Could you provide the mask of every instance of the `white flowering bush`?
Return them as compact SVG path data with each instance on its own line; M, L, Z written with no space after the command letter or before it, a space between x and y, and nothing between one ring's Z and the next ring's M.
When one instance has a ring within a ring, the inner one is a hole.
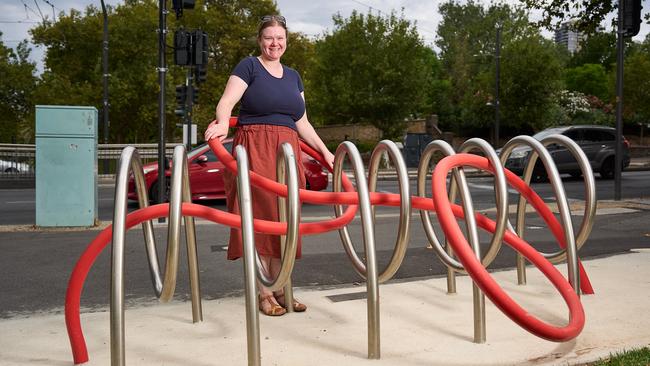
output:
M586 113L590 112L591 108L588 98L585 94L579 92L573 91L561 90L558 96L558 103L565 111L570 117L574 117L580 113Z

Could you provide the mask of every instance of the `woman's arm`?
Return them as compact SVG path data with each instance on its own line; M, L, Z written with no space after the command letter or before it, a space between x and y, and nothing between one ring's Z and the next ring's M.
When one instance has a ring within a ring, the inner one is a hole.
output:
M216 120L211 123L206 130L204 136L206 142L213 138L219 138L222 142L227 136L230 118L233 109L236 104L241 98L248 86L239 76L230 75L223 94L220 99L216 108Z
M307 117L306 110L304 114L296 123L296 125L299 136L311 147L320 152L323 156L326 162L332 167L334 160L334 156L325 145L312 126ZM302 93L303 98L304 100L304 92Z

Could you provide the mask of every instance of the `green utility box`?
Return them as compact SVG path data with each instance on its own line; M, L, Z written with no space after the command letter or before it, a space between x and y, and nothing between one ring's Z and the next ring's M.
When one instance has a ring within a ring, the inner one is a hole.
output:
M93 107L63 106L50 106L38 105L36 111L36 226L53 227L96 226L98 214L97 183L97 131L98 111Z

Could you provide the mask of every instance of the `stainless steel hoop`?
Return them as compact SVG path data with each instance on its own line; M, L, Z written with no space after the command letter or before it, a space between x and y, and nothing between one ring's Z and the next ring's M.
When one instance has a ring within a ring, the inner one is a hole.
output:
M484 153L491 164L494 168L495 186L495 200L497 209L496 228L489 246L481 261L484 266L488 267L496 257L501 247L508 220L508 199L507 184L503 167L500 162L499 158L492 146L484 140L479 138L473 138L464 142L459 149L459 153L465 153L470 151L476 149ZM476 228L475 220L472 214L465 218L469 221L469 216L471 216L474 228ZM466 183L460 185L465 188ZM451 184L452 190L456 187ZM475 212L466 210L464 212ZM472 200L470 195L469 200Z
M368 359L380 359L380 327L377 265L374 232L374 222L370 202L368 188L360 155L355 145L348 141L344 141L338 147L335 153L335 158L333 166L333 192L341 192L342 184L342 168L345 155L349 156L352 165L355 178L362 224L364 246L366 261L366 265L360 260L351 244L347 227L338 230L346 252L352 263L354 268L361 277L366 279L367 287L368 345ZM342 205L335 205L335 213L337 217L342 215Z
M276 174L278 182L284 184L288 178L287 190L287 198L278 197L278 205L280 221L287 223L287 234L281 237L282 265L278 278L284 281L285 304L293 304L293 293L291 279L291 274L293 270L299 237L298 233L300 218L300 208L297 163L292 146L288 143L283 143L279 149L278 156L281 151L283 158L276 158ZM293 312L293 306L287 306L287 312ZM284 262L288 260L287 255L293 259L285 266Z
M287 193L288 209L281 206L281 210L287 218L287 231L282 243L284 248L280 272L275 279L269 279L263 271L261 261L254 244L253 216L252 211L252 200L250 184L248 158L245 148L239 144L235 149L238 175L237 182L241 221L242 239L244 251L244 267L245 283L247 330L248 359L249 365L260 365L261 361L259 319L257 307L256 278L266 287L274 292L286 285L290 286L290 277L294 266L298 240L299 218L299 191L296 161L292 146L288 143L283 143L278 150L282 153L282 157L278 156L276 162L276 168L278 172L278 180L282 183L287 179ZM285 300L290 305L289 298L285 296ZM281 200L282 206L287 206Z
M387 140L381 140L372 152L369 164L368 172L368 186L369 192L374 192L376 188L379 165L380 160L384 152L388 153L390 160L394 165L397 172L399 192L400 196L400 211L398 231L393 253L389 262L383 272L379 273L378 280L380 284L385 282L392 278L400 267L406 253L410 235L410 226L411 204L409 181L408 174L404 161L398 147L393 141ZM356 255L351 243L347 243L346 246L352 249L352 252ZM373 205L372 207L373 221L375 212Z
M132 147L128 147L123 150L119 161L115 192L115 206L113 218L113 239L111 263L110 331L111 355L111 365L116 366L125 365L124 304L124 242L126 230L127 198L129 171L133 173L141 207L146 207L148 198L146 194L146 188L142 166L137 150ZM175 230L170 227L169 232L178 236L169 239L168 246L167 266L165 270L165 281L160 281L160 275L157 255L155 255L155 242L153 238L153 230L151 225L151 237L148 239L147 224L144 228L150 269L156 295L163 301L173 295L178 266L178 239L179 230ZM198 267L191 268L198 264L193 221L188 222L186 217L186 232L192 231L187 234L188 259L190 267L190 285L192 293L192 310L194 323L201 320L200 290L198 274ZM183 147L177 152L178 146L174 152L174 166L179 166L173 171L172 179L177 187L177 197L182 187L189 194L189 183L187 167L187 160ZM177 226L180 227L180 211L181 199L176 199L174 204L178 206L178 212L173 219L178 221ZM170 217L174 207L170 203ZM185 181L185 188L180 184ZM158 287L159 282L163 284Z
M466 152L474 149L478 149L485 153L490 162L495 168L495 178L497 213L497 226L489 248L481 261L484 266L488 266L493 261L500 249L507 222L508 205L507 194L507 185L503 169L495 152L488 143L481 139L469 139L461 146L460 152ZM465 273L463 265L450 255L451 251L447 243L446 250L440 243L434 230L428 210L420 210L420 214L426 235L439 258L450 268L458 272ZM426 197L426 179L431 159L434 153L438 150L446 156L455 155L454 149L446 142L441 140L435 140L428 145L422 154L418 170L418 196ZM471 197L464 172L462 168L454 168L450 186L449 199L453 202L456 196L456 189L460 192L464 212L474 212ZM466 215L469 239L470 243L476 242L478 235L474 215Z
M572 221L564 187L559 176L559 174L550 154L543 144L530 136L517 136L508 141L504 146L501 152L501 160L504 165L514 148L520 145L529 146L532 150L529 156L527 165L524 171L524 181L529 184L538 156L544 165L547 175L555 193L557 203L560 214L561 223L563 227L566 244L567 261L569 282L578 295L580 292L577 251ZM520 201L518 207L518 217L525 212L525 203L520 196ZM552 254L552 256L558 256L563 250ZM523 229L523 225L517 227L518 232Z

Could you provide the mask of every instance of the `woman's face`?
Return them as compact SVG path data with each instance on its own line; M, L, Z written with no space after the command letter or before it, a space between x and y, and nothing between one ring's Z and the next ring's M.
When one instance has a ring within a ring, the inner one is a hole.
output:
M262 32L259 42L260 49L263 57L269 60L276 61L280 59L286 48L286 31L282 26L276 25L265 28Z

